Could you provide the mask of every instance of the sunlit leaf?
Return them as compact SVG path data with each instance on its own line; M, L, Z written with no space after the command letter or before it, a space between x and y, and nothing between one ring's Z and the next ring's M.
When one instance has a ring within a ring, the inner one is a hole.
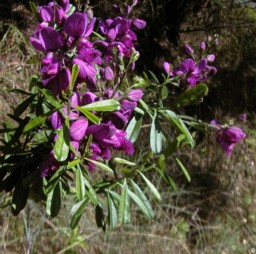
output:
M155 110L155 113L153 117L150 133L150 146L153 153L160 153L162 149L162 137L163 135L161 127L157 116L157 112Z
M80 111L82 111L84 109L88 111L88 110L90 111L105 112L109 111L111 112L120 108L120 104L117 100L111 99L107 99L109 100L104 100L95 102L79 107L76 108Z

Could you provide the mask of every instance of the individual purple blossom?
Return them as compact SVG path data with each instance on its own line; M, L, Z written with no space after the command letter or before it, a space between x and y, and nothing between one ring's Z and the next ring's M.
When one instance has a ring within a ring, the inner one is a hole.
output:
M50 120L52 128L56 130L56 129L60 129L63 123L63 118L59 112L57 111L55 112L51 115Z
M38 31L33 35L35 36L30 37L30 41L34 48L40 51L55 51L63 47L64 45L64 38L62 34L53 28L51 27L45 27L41 28L38 28Z
M127 97L129 100L137 102L138 101L142 98L143 94L143 91L139 89L133 89L128 93Z
M239 120L243 121L241 122L246 122L247 118L247 114L245 113L243 113L239 115Z
M172 77L173 76L174 76L173 72L171 71L171 67L170 63L165 61L163 64L163 67L165 71L168 75Z
M230 156L234 148L234 145L242 140L246 138L246 134L243 131L243 130L238 127L234 126L230 127L222 127L222 126L218 124L216 120L213 120L209 123L217 128L217 135L216 139L217 141L225 151L226 155L229 156Z
M184 50L187 54L191 56L192 55L194 54L194 50L192 49L190 45L186 44L184 46Z
M65 32L70 36L77 38L81 36L87 37L88 36L92 33L94 27L95 19L89 20L88 14L86 13L82 13L76 12L71 15L66 19L63 27Z
M146 22L144 20L136 18L137 19L133 20L133 24L136 28L140 29L144 29L146 26Z
M70 130L70 137L72 141L81 141L85 135L88 125L88 120L86 118L82 117L79 118L71 123Z

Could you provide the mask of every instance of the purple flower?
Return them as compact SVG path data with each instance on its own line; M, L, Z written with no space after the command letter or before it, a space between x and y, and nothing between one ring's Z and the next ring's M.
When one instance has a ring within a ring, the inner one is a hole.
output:
M82 13L76 12L71 15L65 20L64 27L63 27L65 32L70 36L77 38L81 36L87 37L92 33L94 25L96 19L94 18L90 21L87 13Z
M41 18L43 21L48 23L52 22L54 15L53 9L49 6L42 6L37 9L39 9L39 13Z
M69 16L66 20L63 27L65 32L70 36L74 37L74 38L82 36L85 32L88 22L87 18L84 14L77 12Z
M188 55L192 55L194 52L194 50L189 46L191 45L185 44L184 46L184 50Z
M226 128L223 128L218 131L217 137L217 141L222 147L225 151L227 156L230 156L234 148L234 145L242 140L246 137L246 135L240 128L236 127L230 127Z
M40 166L40 173L41 177L46 177L50 175L52 173L58 170L59 166L58 161L55 159L53 151L51 151L49 155L47 157L42 163Z
M72 122L71 126L70 127L70 136L71 140L76 141L81 141L85 135L88 125L88 120L86 118L82 117L81 117L76 120L77 121Z
M144 29L146 25L146 22L143 20L139 19L135 19L133 22L133 24L136 28L140 29Z
M52 128L56 130L57 129L61 128L61 127L63 123L63 119L61 115L57 110L56 112L55 112L51 115L50 120Z
M242 122L246 122L247 118L247 114L245 113L243 113L239 115L239 120L244 121Z
M44 27L38 30L38 37L36 33L34 37L30 37L30 41L34 48L40 51L55 51L63 47L64 45L64 39L61 33L55 30L54 28L50 27Z
M140 100L142 98L143 94L142 90L138 89L133 89L135 90L131 90L128 94L128 97L127 98L132 101L136 102Z

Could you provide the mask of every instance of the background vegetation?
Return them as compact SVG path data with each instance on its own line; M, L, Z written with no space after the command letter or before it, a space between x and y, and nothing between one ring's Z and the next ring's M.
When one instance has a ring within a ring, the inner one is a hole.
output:
M210 50L216 52L218 74L211 80L209 97L201 104L188 110L190 114L207 121L215 118L222 122L231 121L237 123L245 129L248 135L246 141L238 146L231 158L227 159L215 143L215 139L209 135L198 137L198 146L191 152L184 150L180 153L192 178L191 183L187 183L186 179L175 167L171 161L165 164L177 185L176 190L168 188L162 179L158 179L152 174L151 179L161 192L162 203L153 203L156 212L154 221L148 221L138 212L133 224L120 227L115 230L104 233L96 227L93 211L88 207L78 228L72 232L69 228L69 214L72 200L66 200L60 215L53 220L45 215L43 206L30 201L26 209L17 217L13 217L8 209L1 210L0 221L1 232L0 252L7 253L149 253L231 253L253 253L256 248L256 192L255 147L256 59L255 51L256 47L256 11L254 1L210 0L203 1L169 0L141 0L134 14L146 20L148 24L147 29L139 34L139 49L141 56L139 63L139 72L150 69L159 74L163 60L178 61L184 43L188 41L194 48L199 47L200 40L209 40ZM6 113L11 111L11 106L19 103L19 98L7 92L8 88L27 88L30 75L39 69L35 53L28 42L28 38L37 23L28 9L27 1L8 1L0 4L0 97L1 121L6 120ZM96 16L108 16L112 13L111 3L116 2L124 5L124 1L112 1L98 0L91 2ZM239 113L248 112L248 120L243 123L238 120ZM8 195L2 193L0 200L2 209L8 202ZM139 149L144 144L138 144Z

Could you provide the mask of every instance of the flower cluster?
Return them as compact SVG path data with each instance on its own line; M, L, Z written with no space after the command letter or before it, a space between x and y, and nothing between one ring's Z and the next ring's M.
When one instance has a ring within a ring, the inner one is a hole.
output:
M168 62L164 62L163 65L165 71L169 76L173 78L177 78L180 80L184 80L186 88L190 88L195 86L199 83L203 82L210 76L216 73L217 70L214 66L208 65L215 60L215 54L210 54L204 55L203 53L205 52L206 48L206 44L203 40L200 45L200 50L202 54L202 56L200 60L198 62L195 58L194 50L187 44L183 47L185 52L189 57L181 62L179 66L177 68L171 69L171 64Z
M69 135L71 147L69 157L74 159L76 155L84 156L85 147L89 146L86 156L94 160L101 158L107 160L111 159L111 150L115 149L133 155L133 145L126 137L124 129L143 94L139 89L122 88L126 72L134 68L139 53L134 48L137 37L133 29L143 29L146 25L145 21L138 19L133 20L128 18L128 14L137 1L131 6L124 17L117 17L113 19L100 20L98 26L96 26L97 20L90 11L74 12L69 0L52 1L47 5L39 7L38 11L41 21L29 40L35 49L44 53L44 58L42 59L41 76L42 85L52 91L58 99L62 101L66 106L52 114L49 119L49 126L57 133L52 143L56 142L59 131L67 118L69 122ZM101 121L97 123L91 121L76 108L105 100L116 100L121 106L111 112L91 112ZM60 167L59 163L52 150L41 166L41 176L47 176ZM72 69L75 65L79 67L77 78L71 88ZM87 162L89 169L94 169L95 165ZM96 32L95 27L99 27L99 31Z
M232 126L234 127L223 127L220 125L214 120L212 120L211 123L213 125L217 128L217 135L216 139L217 141L225 151L226 155L229 156L230 156L234 148L234 145L242 140L246 138L246 134L238 127Z

